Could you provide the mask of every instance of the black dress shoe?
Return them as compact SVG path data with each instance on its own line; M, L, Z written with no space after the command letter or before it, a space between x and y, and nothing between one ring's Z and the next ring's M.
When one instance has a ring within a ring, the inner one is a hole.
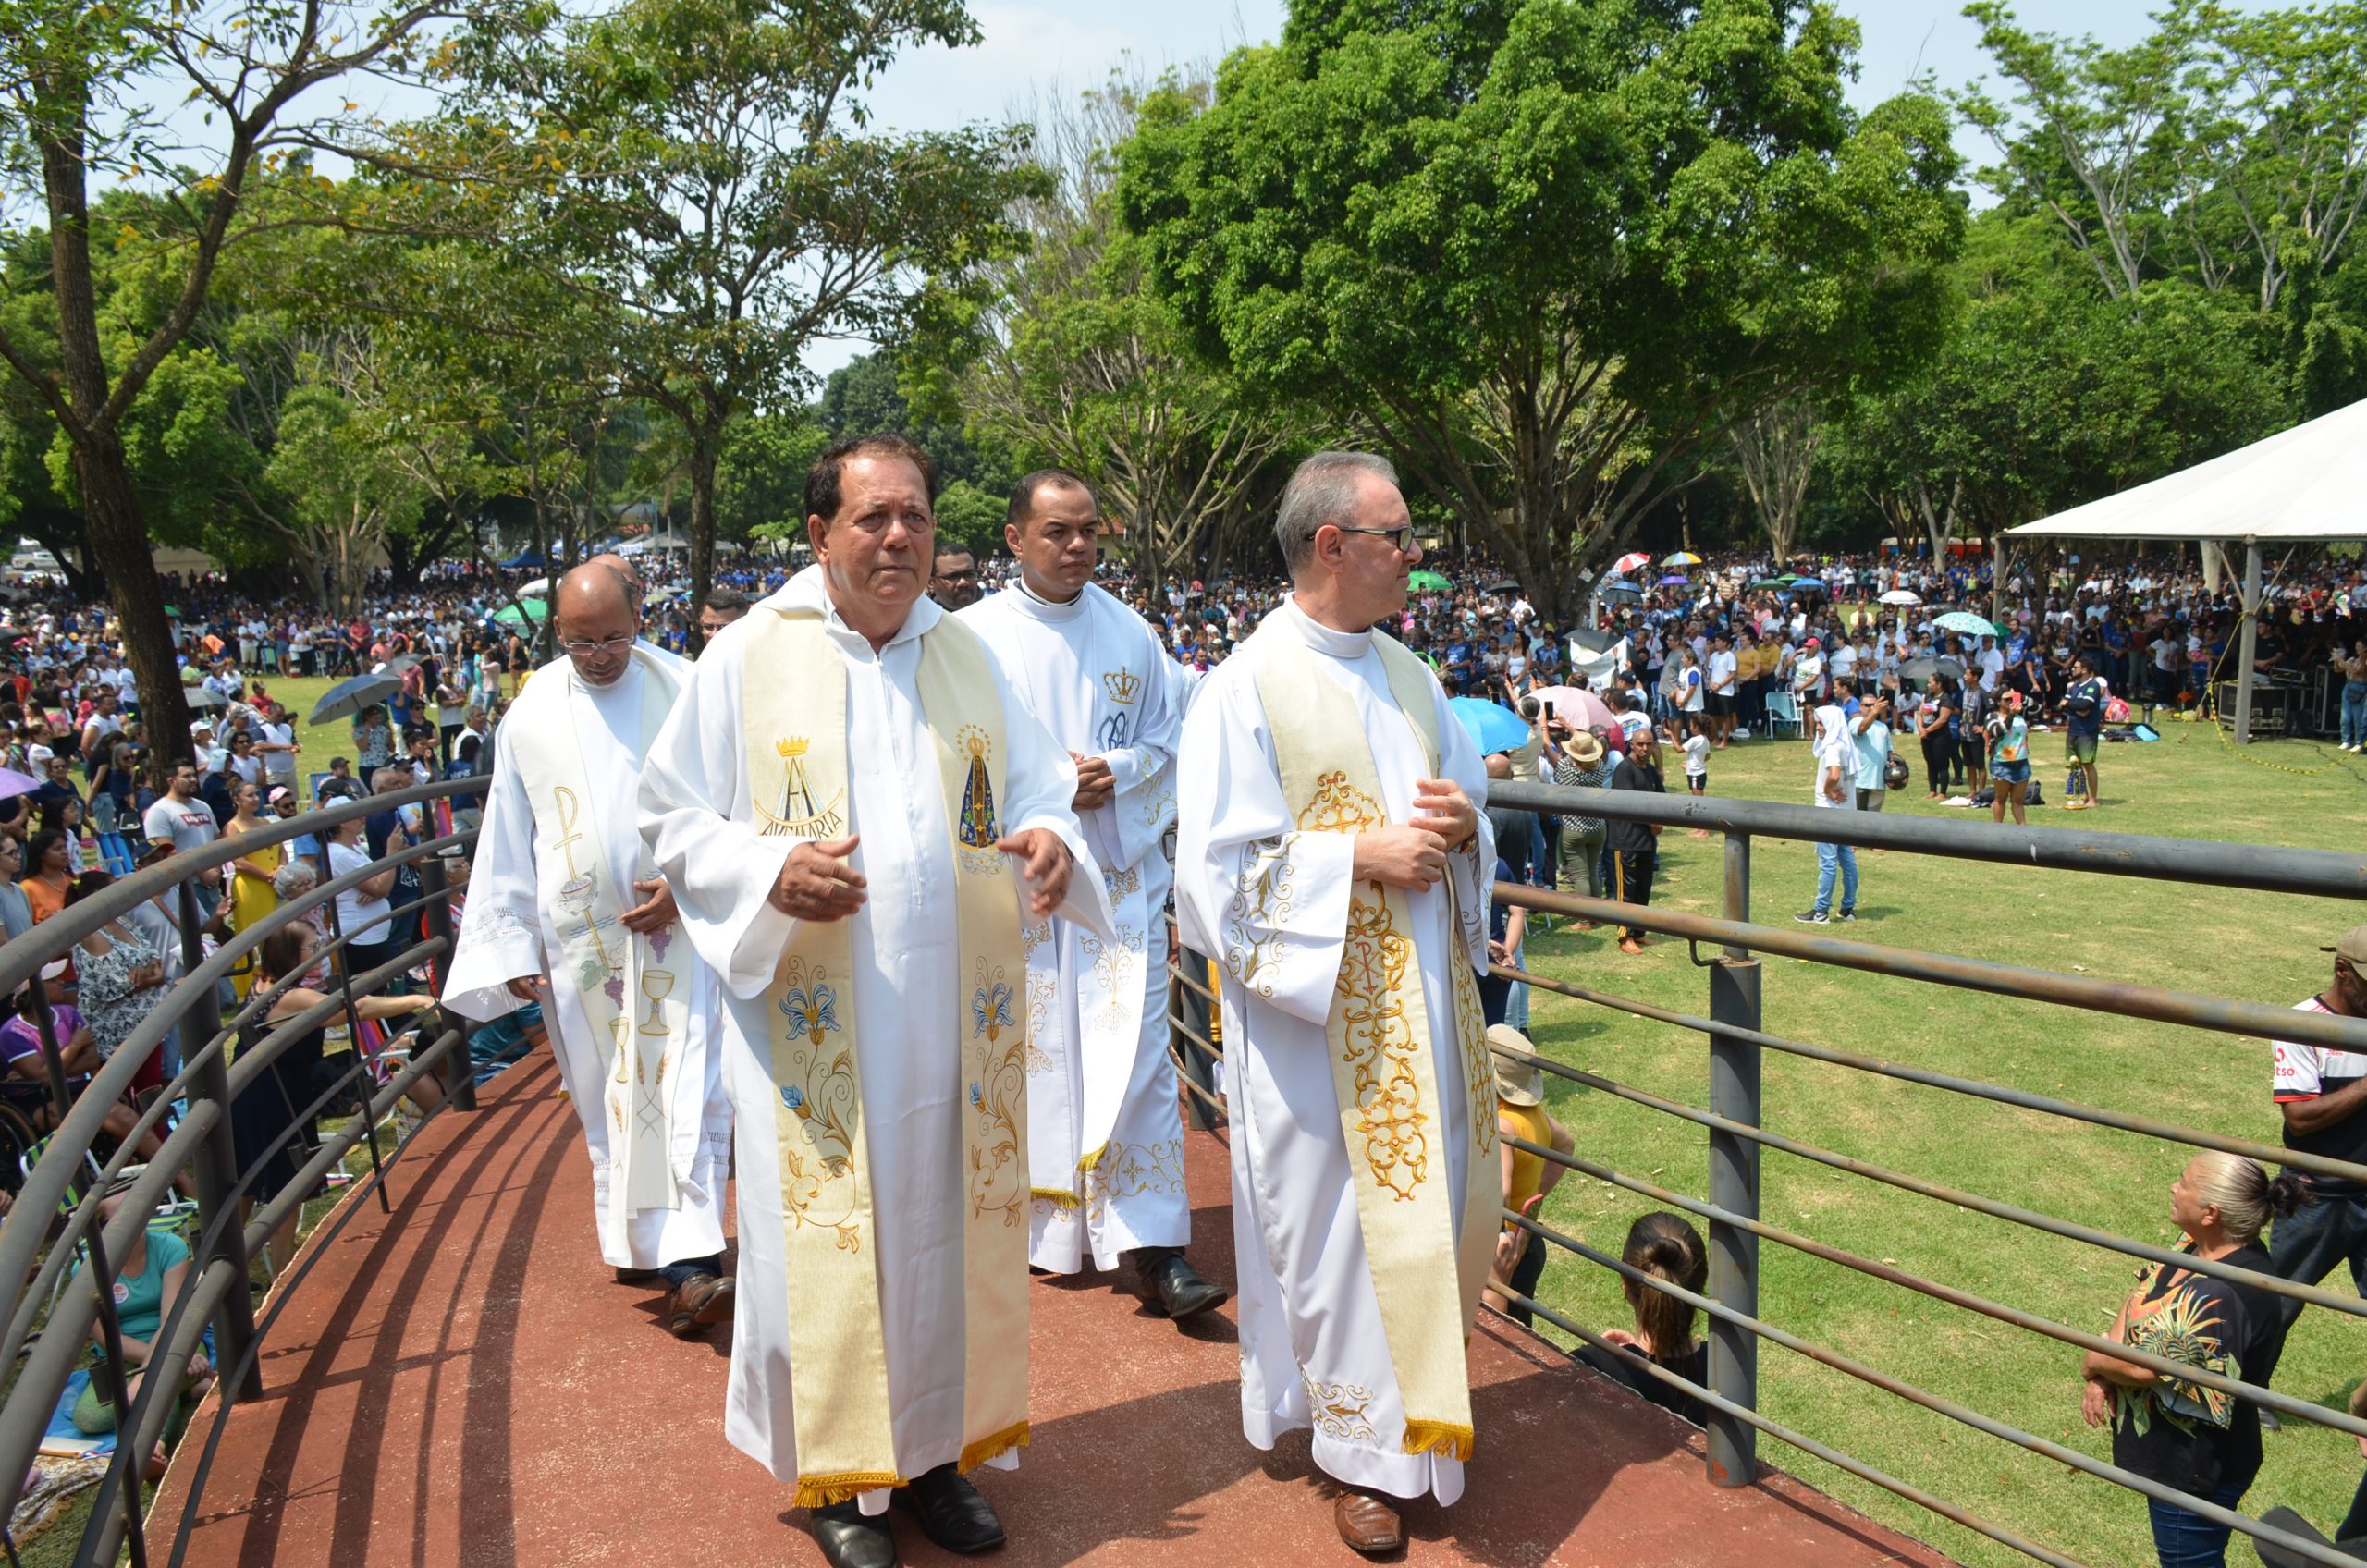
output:
M914 1513L928 1539L945 1550L964 1554L983 1552L1004 1545L1005 1533L992 1509L972 1485L949 1463L923 1473L893 1494L894 1503Z
M830 1568L898 1568L899 1561L892 1532L885 1516L863 1516L857 1500L850 1500L812 1510L811 1531Z
M1145 1248L1134 1252L1145 1303L1170 1318L1180 1320L1208 1310L1228 1300L1232 1292L1203 1279L1184 1256L1180 1249Z

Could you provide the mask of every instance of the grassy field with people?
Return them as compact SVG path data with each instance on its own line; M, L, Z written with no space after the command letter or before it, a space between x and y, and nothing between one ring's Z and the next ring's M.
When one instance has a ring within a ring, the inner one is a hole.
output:
M2289 1006L2329 984L2332 960L2318 949L2367 915L2363 905L1860 851L1859 922L1820 933ZM1763 978L1765 1028L1794 1038L2271 1144L2280 1141L2266 1043L1772 959ZM2174 1245L2167 1190L2185 1156L2153 1141L1768 1051L1763 1124L1835 1151L2137 1239ZM2144 1501L1762 1342L1760 1401L1766 1415L2079 1560L2094 1565L2152 1560ZM2108 1459L2109 1435L2081 1424L2079 1351L1769 1243L1762 1248L1762 1316L1770 1322L2041 1437ZM1771 1150L1763 1158L1762 1218L1817 1240L2078 1328L2105 1332L2140 1265ZM2205 726L2168 723L2162 741L2104 748L2100 811L2032 810L2032 825L2343 850L2367 844L2367 762L2308 741L2268 742L2240 754ZM1709 1056L1702 1035L1534 991L1532 1035L1549 1057L1669 1098L1706 1106ZM1550 1076L1548 1109L1575 1133L1579 1156L1680 1193L1707 1197L1707 1133L1699 1127ZM1670 1008L1707 1013L1708 983L1681 941L1654 937L1639 958L1620 954L1612 931L1556 926L1527 949L1536 972ZM2245 1511L2287 1503L2326 1528L2347 1509L2362 1464L2349 1436L2295 1423L2265 1437L2266 1461ZM1765 1438L1761 1457L1973 1564L2024 1562L2026 1558ZM2305 1310L2275 1378L2278 1390L2338 1409L2367 1369L2359 1320ZM1811 764L1806 744L1758 741L1714 753L1711 793L1807 804ZM1646 1198L1574 1173L1545 1201L1544 1220L1613 1256ZM1785 926L1813 901L1816 859L1808 843L1760 840L1753 847L1752 918ZM1655 904L1721 913L1721 842L1674 828L1662 834ZM1557 1251L1539 1298L1597 1329L1631 1321L1610 1271ZM1989 814L1925 802L1919 756L1914 779L1885 809L1986 824ZM2035 772L2054 802L2065 774L2060 732L2034 737ZM2254 1561L2239 1540L2229 1561Z

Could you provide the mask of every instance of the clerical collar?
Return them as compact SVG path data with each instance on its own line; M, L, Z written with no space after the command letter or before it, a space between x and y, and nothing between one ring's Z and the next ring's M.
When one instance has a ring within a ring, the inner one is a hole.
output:
M1301 636L1316 650L1344 660L1360 658L1370 648L1371 635L1369 630L1358 631L1343 631L1324 625L1299 608L1294 594L1286 603Z
M1042 611L1049 613L1052 619L1063 619L1081 613L1085 606L1085 591L1082 586L1076 594L1067 601L1054 600L1037 593L1030 587L1023 574L1014 581L1014 584L1026 601Z

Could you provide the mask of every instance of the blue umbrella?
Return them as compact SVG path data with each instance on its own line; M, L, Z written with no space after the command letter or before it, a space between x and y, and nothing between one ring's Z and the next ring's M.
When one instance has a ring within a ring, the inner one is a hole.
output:
M1641 592L1634 583L1621 577L1611 577L1603 580L1598 586L1598 591L1611 591Z
M1789 588L1796 591L1827 592L1827 585L1823 581L1811 577L1800 577L1793 580L1789 584Z
M1486 699L1460 697L1452 699L1450 705L1482 753L1515 751L1526 745L1531 738L1529 728L1510 710Z
M1682 574L1672 573L1664 576L1657 582L1659 586L1681 586L1687 585L1689 580Z

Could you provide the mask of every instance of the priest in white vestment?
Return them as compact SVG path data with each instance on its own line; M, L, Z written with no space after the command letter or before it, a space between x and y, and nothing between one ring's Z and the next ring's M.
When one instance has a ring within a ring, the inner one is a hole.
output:
M717 1028L721 1003L713 974L681 938L672 897L639 838L637 790L646 753L687 675L684 661L637 639L639 615L623 580L605 566L588 562L563 578L554 602L562 657L539 670L508 712L476 850L469 905L442 999L463 1016L489 1022L530 1001L542 1005L551 1044L590 1157L600 1254L628 1283L656 1280L669 1288L665 1326L683 1337L731 1315L734 1286L722 1271L722 1210L730 1149L730 1107L723 1091Z
M885 1512L892 1500L941 1548L967 1553L1000 1545L1003 1527L963 1471L1013 1464L1027 1434L1027 1191L1023 925L1060 913L1110 933L1103 884L1073 814L1077 771L1012 692L978 636L924 597L933 555L933 484L926 453L900 436L834 443L806 475L807 526L816 562L719 633L698 662L642 784L642 830L678 896L690 936L728 989L725 1079L737 1116L740 1298L726 1412L727 1437L795 1490L834 1568L883 1568L898 1560Z
M1167 1050L1167 903L1175 793L1172 759L1182 715L1165 653L1144 619L1092 582L1102 523L1092 489L1074 474L1048 470L1024 477L1012 493L1004 539L1021 567L1016 582L960 613L995 652L1005 677L1079 768L1074 807L1109 892L1116 924L1114 942L1070 921L1050 920L1027 930L1032 1265L1057 1275L1134 1261L1139 1294L1156 1311L1178 1322L1221 1304L1230 1292L1202 1278L1184 1257L1191 1220L1177 1078Z
M1392 1498L1456 1501L1475 1442L1464 1345L1486 1281L1501 1213L1493 1083L1475 978L1486 957L1492 851L1480 758L1426 666L1372 626L1399 614L1419 550L1390 466L1363 454L1324 453L1306 460L1285 488L1275 525L1294 593L1198 688L1180 741L1176 903L1180 940L1218 960L1232 1147L1245 1433L1262 1450L1285 1430L1312 1427L1315 1462L1343 1487L1333 1513L1343 1540L1366 1553L1395 1550L1404 1537Z

